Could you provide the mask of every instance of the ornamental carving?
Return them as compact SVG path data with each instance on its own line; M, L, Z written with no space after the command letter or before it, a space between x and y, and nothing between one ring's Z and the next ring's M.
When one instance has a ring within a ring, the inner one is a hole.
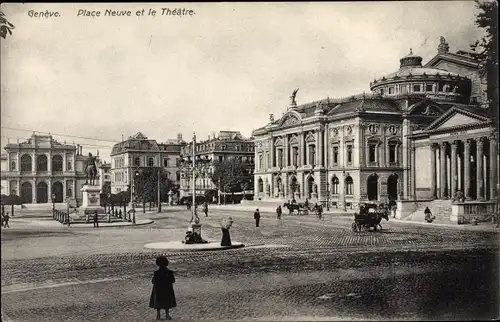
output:
M274 145L277 146L283 146L283 140L281 138L277 138Z
M298 118L293 116L289 115L284 120L282 124L282 126L291 126L299 124L300 122Z
M298 145L298 140L296 136L292 136L289 141L289 144L292 145Z
M376 124L370 124L369 126L368 124L368 129L371 134L373 134L377 133L379 126Z
M316 141L314 135L311 133L309 133L306 137L306 142L314 142Z
M344 129L346 134L348 135L352 134L352 126L345 126Z
M421 115L429 116L433 116L437 114L432 110L432 109L430 105L427 105L425 111L421 113L423 114Z
M397 127L395 125L392 125L388 126L388 132L393 135L395 135L397 132Z
M330 131L330 135L334 137L338 135L338 130L336 128L332 128Z

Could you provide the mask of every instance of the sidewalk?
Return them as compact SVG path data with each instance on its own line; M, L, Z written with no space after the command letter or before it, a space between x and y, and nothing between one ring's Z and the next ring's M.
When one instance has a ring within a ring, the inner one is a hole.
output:
M425 222L413 221L401 219L397 219L390 217L390 221L398 223L414 225L419 225L429 227L438 227L458 229L463 230L486 231L496 232L500 232L500 228L496 228L496 224L481 223L477 225L465 224L455 224L429 223Z
M10 226L13 228L38 227L56 228L67 227L67 225L64 225L57 221L51 218L29 218L31 219L23 218L14 218L9 221ZM114 222L110 223L104 222L99 222L99 228L104 227L136 226L140 225L144 225L153 223L155 221L148 219L136 219L136 225L131 222ZM93 228L93 222L88 223L72 223L69 228Z

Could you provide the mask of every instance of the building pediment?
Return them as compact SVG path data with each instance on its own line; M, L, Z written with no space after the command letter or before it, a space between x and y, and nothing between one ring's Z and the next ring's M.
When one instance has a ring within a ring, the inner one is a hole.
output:
M302 118L300 114L296 112L292 111L290 111L283 116L279 122L279 126L282 127L283 127L293 126L301 124L302 120Z
M426 100L421 101L414 104L408 107L408 114L414 116L431 116L438 117L444 114L444 109L438 104L430 100L426 99Z
M470 111L462 109L457 107L453 107L444 114L429 125L424 131L432 131L443 130L462 127L467 126L486 123L490 121L488 118Z

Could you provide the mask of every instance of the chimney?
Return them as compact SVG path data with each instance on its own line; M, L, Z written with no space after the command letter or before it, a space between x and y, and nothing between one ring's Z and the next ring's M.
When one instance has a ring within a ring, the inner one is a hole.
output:
M80 146L81 145L77 144L77 148L76 153L78 156L80 153Z
M178 133L177 136L177 141L180 142L182 141L182 133Z

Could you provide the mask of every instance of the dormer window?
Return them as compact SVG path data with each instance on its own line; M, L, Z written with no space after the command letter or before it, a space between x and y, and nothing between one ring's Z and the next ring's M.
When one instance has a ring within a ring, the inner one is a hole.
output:
M426 84L426 92L433 92L433 84Z
M419 84L415 84L417 85L413 85L413 92L421 92L421 85Z
M394 94L394 87L389 87L388 92L389 90L389 94Z

